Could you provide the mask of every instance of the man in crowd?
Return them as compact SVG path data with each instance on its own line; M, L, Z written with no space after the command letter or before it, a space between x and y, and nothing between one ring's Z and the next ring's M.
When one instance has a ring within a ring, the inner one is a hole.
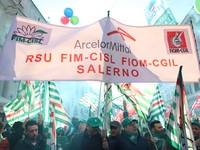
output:
M82 132L84 132L85 128L86 130L87 125L86 124L86 120L83 119L79 121L79 126L78 124L79 132L79 133Z
M113 146L113 145L109 143L110 145L110 150L149 150L149 146L148 142L146 138L140 135L138 128L138 122L137 120L126 117L122 122L123 129L121 135L117 139L115 143L116 143L114 147Z
M14 150L15 147L17 143L23 139L24 138L25 124L30 120L29 116L28 118L26 118L24 122L22 122L18 121L14 123L11 129L11 132L8 138L7 138L10 144L9 143L10 149L10 150ZM38 126L39 130L38 128L40 134L43 135L43 123L42 116L40 113L38 116Z
M45 150L46 144L46 140L44 140L40 134L38 132L38 123L34 120L28 120L25 125L25 138L18 143L17 144L14 149L15 150L37 150L35 149L40 150Z
M165 133L162 125L160 121L156 120L153 120L150 124L150 132L152 133L147 132L145 135L146 138L149 139L149 143L150 143L151 150L175 150L175 148L171 146L171 145L166 142L165 137Z
M122 131L121 126L121 124L117 121L112 121L110 124L110 129L111 137L113 137L113 138L121 134L121 129Z
M121 122L116 121L112 121L110 124L110 136L108 138L109 147L111 147L116 150L118 150L118 147L114 147L117 146L116 142L118 141L118 137L121 133L122 127L120 123Z
M69 148L71 150L109 150L108 143L104 136L103 138L99 132L99 127L102 126L102 122L96 117L89 117L87 121L87 126L84 132L74 135L70 143Z
M198 120L193 120L191 123L192 130L193 132L194 138L196 142L197 150L200 150L200 124Z
M21 140L22 140L24 134L25 126L26 122L30 120L30 118L25 118L27 119L23 122L18 121L14 123L11 129L11 133L8 138L7 138L10 144L10 150L14 150L15 147L17 143Z
M64 128L60 127L59 126L56 130L57 140L56 138L57 142L57 149L61 148L64 149L65 149L65 148L68 144L68 139L65 135L65 133Z
M151 122L150 125L150 129L151 133L147 132L145 135L145 138L146 136L148 140L149 138L149 142L151 146L151 150L162 150L166 149L166 145L164 137L164 132L163 127L160 122L161 121L155 120Z

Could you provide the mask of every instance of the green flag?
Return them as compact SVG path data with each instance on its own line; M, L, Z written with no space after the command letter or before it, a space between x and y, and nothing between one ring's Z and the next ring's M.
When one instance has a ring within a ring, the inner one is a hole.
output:
M174 97L171 108L171 110L168 123L166 130L166 139L168 143L178 150L187 150L190 148L196 150L196 147L193 134L191 127L189 115L188 105L186 96L186 92L183 81L182 74L182 65L179 70L178 78L177 79L175 92Z

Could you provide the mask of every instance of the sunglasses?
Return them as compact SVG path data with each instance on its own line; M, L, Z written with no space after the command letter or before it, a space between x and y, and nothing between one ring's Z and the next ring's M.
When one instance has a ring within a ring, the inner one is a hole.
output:
M57 133L57 136L64 136L64 133Z

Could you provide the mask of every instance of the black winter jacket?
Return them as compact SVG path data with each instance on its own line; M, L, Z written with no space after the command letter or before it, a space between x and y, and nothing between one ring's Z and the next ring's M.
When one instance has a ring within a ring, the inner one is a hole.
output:
M14 150L45 150L46 146L46 140L41 137L43 136L39 135L38 136L38 137L36 145L33 145L28 138L25 137L25 139L21 141L15 146Z
M149 144L147 139L139 134L138 133L138 137L137 144L135 144L128 139L125 134L126 134L124 130L123 130L121 134L122 135L117 136L114 140L109 143L110 150L150 150Z
M89 136L87 132L87 128L83 133L79 133L75 135L74 136L71 140L69 147L69 150L103 150L102 145L102 138L100 134L98 132L98 134L93 136Z

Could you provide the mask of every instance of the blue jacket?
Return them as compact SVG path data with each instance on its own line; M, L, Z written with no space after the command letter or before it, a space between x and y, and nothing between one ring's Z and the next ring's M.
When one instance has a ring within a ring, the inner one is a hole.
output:
M139 134L138 133L138 137L137 144L135 144L129 140L126 136L126 134L124 130L123 130L121 134L122 135L120 135L113 140L109 142L109 144L110 150L150 150L149 144L147 139Z

